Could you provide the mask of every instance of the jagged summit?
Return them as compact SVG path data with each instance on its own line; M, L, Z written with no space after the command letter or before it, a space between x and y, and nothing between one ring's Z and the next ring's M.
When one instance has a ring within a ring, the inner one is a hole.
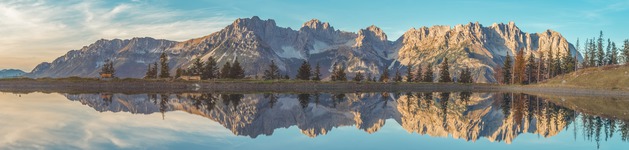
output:
M284 74L294 75L301 61L319 62L322 67L324 78L328 77L331 66L335 63L346 67L349 77L360 71L377 77L385 67L398 69L410 66L426 66L431 63L434 67L447 57L454 70L469 66L474 71L473 76L476 82L495 82L493 68L501 66L503 60L507 53L512 54L521 48L534 55L551 50L564 54L569 50L580 58L580 54L573 47L560 33L552 30L540 33L527 33L520 30L514 22L504 23L495 23L487 27L477 22L471 22L454 26L440 25L429 27L411 28L395 41L389 41L386 33L379 27L372 25L360 30L356 33L336 30L329 23L314 19L305 22L299 30L282 27L278 27L273 19L264 20L257 16L249 18L239 18L221 30L203 37L181 42L155 39L148 37L125 40L116 39L110 40L101 39L79 50L70 51L52 62L39 64L27 77L62 77L73 76L92 77L96 76L105 59L113 59L119 72L118 77L142 78L147 64L155 62L160 53L165 52L170 56L172 72L178 68L188 68L196 57L205 60L210 57L214 57L220 65L238 59L244 67L246 76L260 76L272 60L277 64Z

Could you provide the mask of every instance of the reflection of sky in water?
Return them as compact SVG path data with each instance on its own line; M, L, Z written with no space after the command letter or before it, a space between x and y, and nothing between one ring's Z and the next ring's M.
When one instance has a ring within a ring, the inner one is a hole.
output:
M390 149L394 148L407 149L596 149L596 143L589 140L584 140L581 129L578 130L576 140L574 136L574 124L570 124L568 128L553 136L545 138L536 134L524 133L517 136L510 145L503 142L491 142L484 137L474 142L450 137L434 137L409 132L401 127L394 119L388 119L383 127L375 133L370 134L353 126L336 127L326 134L311 138L301 133L296 126L276 129L271 136L259 136L254 139L244 136L235 136L231 131L215 121L196 115L181 111L165 112L166 119L162 121L162 114L158 112L147 115L141 114L131 114L127 112L105 112L101 113L76 101L69 101L65 96L58 94L30 94L18 96L14 94L0 93L0 149L37 149L41 148L50 149ZM600 149L625 149L629 144L620 140L619 135L606 141L601 141ZM298 102L280 98L292 107L301 107ZM582 121L577 118L577 129Z

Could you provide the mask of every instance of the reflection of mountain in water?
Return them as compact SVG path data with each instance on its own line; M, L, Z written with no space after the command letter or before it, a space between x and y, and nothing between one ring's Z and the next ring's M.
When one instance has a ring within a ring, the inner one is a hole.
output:
M460 93L357 93L335 94L214 94L210 93L200 94L142 94L134 95L112 94L90 94L66 95L70 100L78 101L99 111L126 112L145 114L170 111L183 111L205 117L220 123L237 135L244 135L254 138L260 135L271 135L275 129L297 126L303 134L312 137L325 134L334 128L344 126L354 126L369 133L377 132L385 123L386 119L393 119L407 131L434 136L446 137L450 135L455 138L474 141L483 137L493 141L503 141L510 144L521 133L533 133L545 137L554 136L576 120L579 113L534 96L522 94L499 94L462 92ZM582 114L581 121L587 138L598 141L612 136L615 131L619 130L623 140L629 138L629 123Z

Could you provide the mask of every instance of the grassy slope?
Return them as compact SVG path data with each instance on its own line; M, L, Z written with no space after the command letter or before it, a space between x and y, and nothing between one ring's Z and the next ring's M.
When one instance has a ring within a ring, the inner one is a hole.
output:
M576 72L564 75L559 76L549 80L545 83L540 84L540 86L553 86L566 87L589 88L599 89L614 90L629 90L629 65L623 65L621 66L616 66L598 67L583 69Z

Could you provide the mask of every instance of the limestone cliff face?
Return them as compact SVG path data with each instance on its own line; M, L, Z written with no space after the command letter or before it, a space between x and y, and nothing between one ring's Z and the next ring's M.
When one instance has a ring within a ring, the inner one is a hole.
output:
M435 67L447 57L450 64L453 76L458 75L459 70L469 66L473 71L473 76L476 82L497 82L493 77L494 67L500 67L507 53L512 56L518 49L524 49L526 54L531 53L537 57L541 53L551 51L565 55L569 51L580 58L579 54L570 43L557 32L550 30L540 33L527 33L522 31L512 22L505 24L494 24L486 28L477 22L464 25L423 27L410 29L395 41L389 41L386 33L378 27L373 25L360 30L356 33L337 30L329 23L314 19L305 22L299 30L288 28L278 27L273 19L263 20L254 15L254 17L237 19L231 24L219 31L202 37L180 42L147 38L135 38L128 40L100 40L79 50L73 50L49 63L42 63L32 70L27 77L67 77L71 76L96 77L104 61L108 59L114 60L114 65L118 71L117 76L123 78L141 78L145 73L148 64L155 62L160 53L164 52L169 56L172 73L178 68L188 68L197 57L204 61L211 57L215 58L220 65L238 60L244 68L247 76L260 76L272 61L276 62L283 74L295 75L302 61L309 61L311 65L320 64L324 80L328 78L334 64L344 67L350 78L357 72L379 76L384 68L399 69L406 67L433 64Z
M492 76L494 72L493 67L501 67L507 54L513 57L516 52L523 49L527 55L532 53L535 57L539 57L542 52L546 54L549 50L562 55L567 55L569 51L571 55L576 55L581 59L580 55L570 43L557 32L550 30L540 33L526 33L520 30L512 21L507 24L494 24L488 27L484 27L478 23L471 23L464 25L457 25L453 27L447 26L422 27L417 29L411 29L404 34L394 44L394 51L397 51L397 61L403 66L421 66L425 67L429 64L436 66L442 62L447 57L453 71L457 71L469 66L473 71L473 76L476 82L497 82Z

